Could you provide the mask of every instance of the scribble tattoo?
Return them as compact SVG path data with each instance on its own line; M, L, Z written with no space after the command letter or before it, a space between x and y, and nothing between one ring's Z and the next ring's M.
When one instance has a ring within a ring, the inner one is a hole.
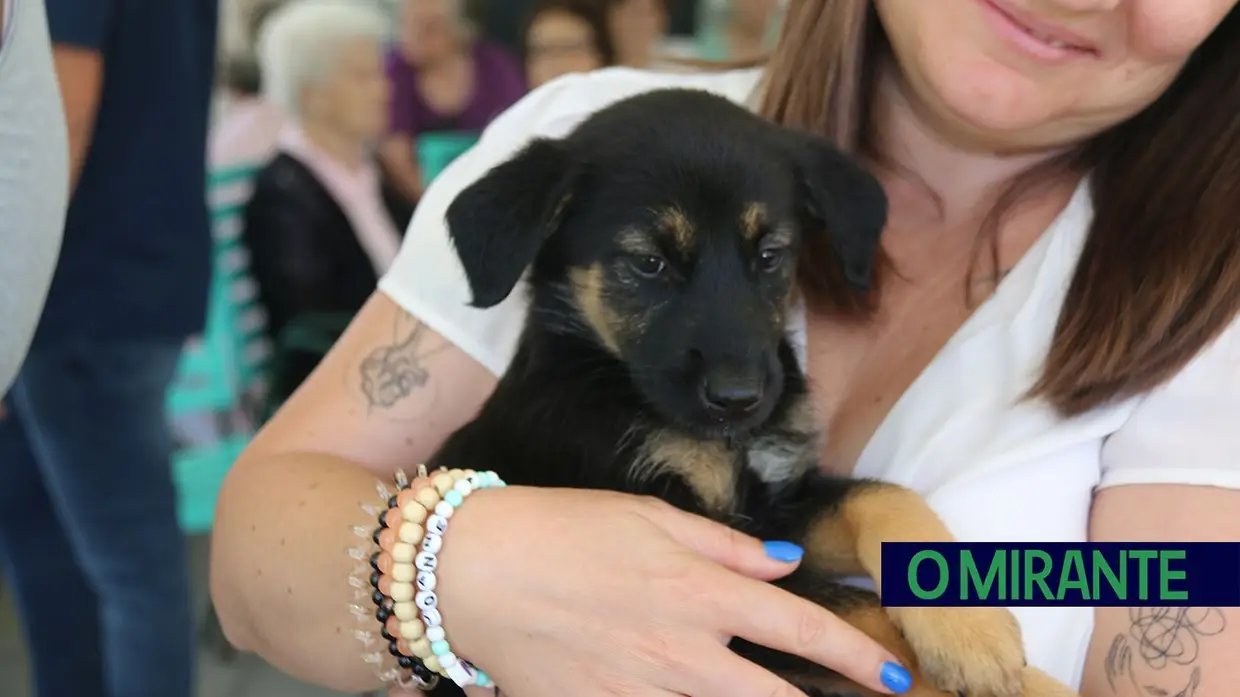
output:
M1194 697L1201 682L1201 668L1195 664L1200 655L1202 640L1222 634L1226 627L1226 618L1219 608L1164 607L1160 608L1130 608L1129 613L1130 625L1128 633L1117 634L1111 644L1104 664L1106 677L1113 693L1119 693L1121 681L1126 679L1137 693L1145 697ZM1186 676L1182 669L1187 667L1191 667Z
M411 321L408 316L400 315L394 322L392 343L373 350L360 364L361 388L370 409L390 409L428 383L430 375L424 365L424 360L449 347L447 343L428 351L424 345L426 334L425 326L421 322Z

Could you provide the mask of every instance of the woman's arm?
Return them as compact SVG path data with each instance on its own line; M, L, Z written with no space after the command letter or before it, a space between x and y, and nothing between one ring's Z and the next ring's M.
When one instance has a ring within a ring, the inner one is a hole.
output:
M415 321L384 295L375 294L316 370L254 440L229 473L220 496L213 535L211 593L226 635L237 647L258 653L278 667L307 681L349 692L378 688L375 668L360 661L361 645L352 633L358 626L347 608L355 601L346 580L356 564L346 552L360 543L352 527L375 525L360 507L365 503L380 505L375 484L399 468L410 470L434 451L447 435L471 416L495 385L492 375L427 327Z
M1240 681L1240 611L1235 608L1196 607L1192 608L1098 608L1082 684L1082 697L1231 697ZM1111 487L1100 491L1095 498L1090 527L1090 540L1102 542L1240 541L1240 491L1211 487L1152 484Z

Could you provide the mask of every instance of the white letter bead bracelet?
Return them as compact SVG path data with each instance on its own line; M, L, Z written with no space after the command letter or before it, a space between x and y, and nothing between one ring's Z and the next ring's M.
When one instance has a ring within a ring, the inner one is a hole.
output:
M442 675L459 686L493 686L488 675L453 653L437 603L437 577L438 557L453 514L475 490L506 486L495 472L454 469L441 469L428 473L425 466L419 466L419 476L411 481L401 472L396 476L397 490L394 494L380 485L380 492L387 500L386 510L381 511L367 507L378 519L378 527L372 530L357 530L379 547L369 555L369 577L366 588L376 609L373 615L381 624L380 633L399 669L384 674L385 680L427 691L434 689ZM372 632L358 632L359 638L369 646L374 641ZM369 653L365 657L368 662L382 663L381 653ZM354 614L371 613L355 605ZM361 580L352 578L353 586L361 590Z

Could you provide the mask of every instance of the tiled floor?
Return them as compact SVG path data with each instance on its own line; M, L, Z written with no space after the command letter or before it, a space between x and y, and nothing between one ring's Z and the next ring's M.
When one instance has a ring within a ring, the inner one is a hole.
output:
M200 680L198 697L347 697L341 694L306 685L287 677L271 668L254 656L244 655L229 663L223 662L205 650L200 663ZM0 697L31 697L31 688L15 612L8 598L0 590ZM194 539L192 546L193 563L196 579L201 581L195 595L200 607L206 608L206 539Z

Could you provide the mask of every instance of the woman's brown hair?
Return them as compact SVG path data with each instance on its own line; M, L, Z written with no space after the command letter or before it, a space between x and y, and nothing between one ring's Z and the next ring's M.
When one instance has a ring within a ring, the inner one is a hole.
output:
M1144 111L1013 183L978 238L993 237L1003 211L1052 171L1072 168L1089 172L1096 214L1062 309L1043 371L1030 394L1047 399L1064 415L1075 415L1110 401L1145 393L1171 378L1240 314L1240 118L1240 9L1234 9L1192 57L1168 91ZM791 0L779 45L766 64L762 113L779 123L826 136L846 150L868 158L882 158L868 125L879 57L886 43L870 0ZM811 307L838 314L866 317L875 308L864 296L841 308L843 282L831 269L829 247L808 249L799 270L802 290ZM890 264L880 264L877 285Z

